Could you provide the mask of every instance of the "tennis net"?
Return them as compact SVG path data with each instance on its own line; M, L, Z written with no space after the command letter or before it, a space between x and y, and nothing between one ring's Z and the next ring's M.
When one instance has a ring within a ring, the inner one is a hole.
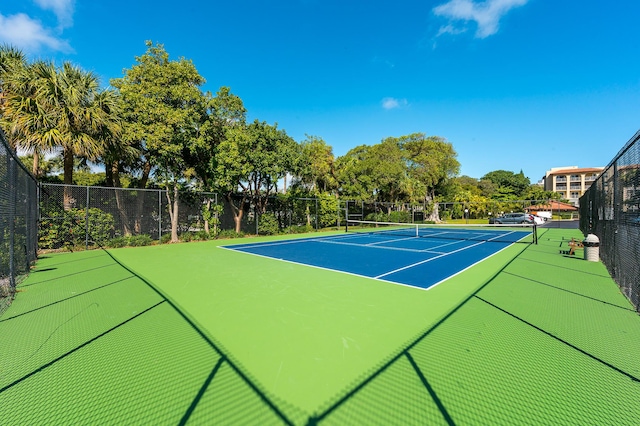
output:
M535 224L423 224L382 222L358 220L347 220L345 228L345 232L359 233L373 235L424 238L464 240L506 243L516 243L537 244L537 228Z

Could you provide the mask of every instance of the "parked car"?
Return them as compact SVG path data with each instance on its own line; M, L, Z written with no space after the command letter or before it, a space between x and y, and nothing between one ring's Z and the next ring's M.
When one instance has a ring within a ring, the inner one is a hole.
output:
M535 219L533 215L526 213L509 213L501 216L489 219L489 224L531 224L535 223Z

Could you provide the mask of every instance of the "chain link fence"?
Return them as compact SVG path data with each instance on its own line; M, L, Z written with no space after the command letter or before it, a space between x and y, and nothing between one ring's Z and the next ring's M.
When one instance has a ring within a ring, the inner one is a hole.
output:
M15 294L16 286L29 271L36 258L37 245L38 191L38 185L35 179L23 166L6 140L4 135L0 130L0 315L4 312L11 302Z
M40 196L41 216L39 232L39 247L44 250L73 249L89 249L97 246L116 247L127 245L147 245L153 241L168 242L171 234L171 224L169 212L169 201L166 190L95 187L42 183ZM283 194L268 197L259 208L250 199L239 195L223 195L207 192L184 191L179 194L177 230L180 240L185 241L252 234L266 235L315 231L339 226L340 214L338 201L334 197L306 198L292 198ZM66 210L60 208L64 205Z
M600 257L623 292L636 308L640 312L640 130L624 146L580 200L581 215L580 228L584 234L595 234L600 240Z
M207 192L184 191L179 194L177 230L180 240L185 241L232 237L245 234L264 235L318 231L324 229L340 229L347 219L408 223L423 223L438 220L487 219L509 212L533 212L544 211L556 218L572 218L576 213L553 210L548 200L501 201L433 203L394 203L341 200L329 195L322 195L316 198L293 197L286 194L278 194L262 200L259 207L248 198L238 194L224 195ZM169 212L169 201L166 190L76 186L42 183L40 197L41 218L39 232L39 248L46 250L71 249L89 249L97 246L112 247L147 245L154 241L169 242L171 235L171 224Z
M367 220L402 223L420 223L437 221L466 220L487 220L507 213L520 212L526 212L534 214L544 212L544 219L569 220L578 218L578 210L568 205L565 210L560 210L549 200L512 200L498 201L494 200L424 203L391 203L355 201L340 201L341 218L345 219L345 215L350 220Z

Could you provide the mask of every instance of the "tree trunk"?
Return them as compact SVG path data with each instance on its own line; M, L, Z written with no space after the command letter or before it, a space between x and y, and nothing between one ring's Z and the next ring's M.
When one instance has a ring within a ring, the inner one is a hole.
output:
M34 149L33 154L33 160L32 173L37 179L39 176L39 169L40 157L39 153L37 149Z
M73 208L75 201L72 197L72 193L71 189L69 185L73 185L73 172L74 160L73 151L68 148L64 148L63 155L63 165L64 181L63 181L65 185L64 190L63 202L64 210L67 211Z
M141 219L144 206L144 202L146 191L137 191L137 202L135 220L134 225L134 229L137 234L142 234L142 226ZM138 187L141 189L145 189L151 169L151 165L149 161L146 161L143 167L143 174ZM169 204L170 209L171 204Z
M106 168L111 170L112 183L115 187L114 189L116 201L117 208L123 225L123 231L125 236L129 236L132 235L129 218L125 209L126 202L123 199L123 191L121 188L121 183L119 177L118 162L116 161L111 164L111 167Z
M166 194L168 202L168 208L170 217L171 225L171 243L175 243L179 241L178 236L177 228L178 222L178 189L177 184L173 184L173 201L171 196L171 192L168 188L166 191Z
M240 203L240 207L237 207L233 202L232 193L226 193L225 197L229 204L231 208L234 217L235 231L236 233L240 233L241 229L241 225L244 212L245 197L243 196Z
M432 221L436 223L442 222L439 216L439 206L437 202L434 202L435 194L431 193L431 194L427 193L425 197L425 209L428 204L434 203L433 204L433 209L430 214L428 218L426 216L425 219L427 221Z
M207 214L205 218L203 214L204 222L204 229L207 234L211 233L210 232L209 221L209 217L211 205L211 201L210 197L206 202L206 210Z
M105 186L108 187L113 187L114 185L112 169L113 169L113 165L108 163L109 162L105 162Z

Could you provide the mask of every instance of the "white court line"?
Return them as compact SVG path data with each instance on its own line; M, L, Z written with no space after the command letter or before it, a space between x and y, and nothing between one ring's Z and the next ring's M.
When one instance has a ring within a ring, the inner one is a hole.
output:
M402 238L398 239L393 239L382 241L377 242L373 243L365 244L365 246L372 246L376 245L381 244L391 243L400 241L411 240L418 238L418 237L413 236L413 237Z
M406 248L381 246L369 244L349 243L350 242L319 240L314 242L329 244L343 245L361 247L378 249L387 250L391 250L408 252L417 253L421 253L430 252L427 250L422 250ZM434 252L432 253L438 254L442 254L442 252ZM391 240L390 242L394 242L399 240Z
M460 274L465 271L482 262L492 257L505 250L513 245L513 243L511 243L500 250L486 257L479 260L471 265L443 279L436 283L432 284L429 288L433 288L442 283Z
M488 240L479 242L475 244L452 251L435 257L400 268L377 276L374 278L379 278L399 272L403 270L409 269L414 267L452 254L463 251L470 248L486 243L514 232L513 230L512 232L498 236Z
M412 264L397 269L377 276L374 278L380 278L389 275L423 264L440 258L446 256L477 246L486 243L486 240L478 243L465 247L431 258Z
M427 291L432 287L425 288L417 286L386 280L364 275L349 272L345 271L318 266L313 265L299 262L292 261L280 258L271 257L250 252L243 251L232 248L232 246L218 246L218 248L238 252L245 254L259 257L271 260L276 260L284 262L301 266L310 267L317 269L354 276L362 278L371 279L391 284L403 286L425 291Z
M252 248L257 247L272 246L293 244L312 241L319 242L326 239L342 239L352 237L355 235L353 234L346 235L340 235L320 237L304 238L288 240L283 241L267 242L261 242L245 244L241 243L237 244L233 244L225 247L234 248L232 247Z

